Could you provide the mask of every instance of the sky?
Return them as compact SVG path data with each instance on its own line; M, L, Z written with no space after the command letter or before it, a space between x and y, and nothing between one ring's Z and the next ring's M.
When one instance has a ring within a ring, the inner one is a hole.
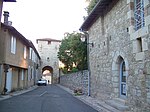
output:
M63 39L65 31L70 33L74 31L78 31L83 22L83 16L86 16L87 14L85 10L85 9L87 5L84 0L17 0L17 2L13 3L5 2L3 5L3 11L8 11L10 14L9 21L12 21L12 26L16 28L25 38L30 39L35 45L36 43L36 39L45 38L49 38L56 39L60 40ZM3 16L2 18L2 23L3 21Z

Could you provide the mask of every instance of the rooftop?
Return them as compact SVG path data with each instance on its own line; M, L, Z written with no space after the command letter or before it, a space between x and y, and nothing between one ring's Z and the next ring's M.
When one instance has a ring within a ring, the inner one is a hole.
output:
M107 9L107 11L111 8L110 4L113 3L114 3L119 0L99 0L99 1L88 16L85 20L80 28L81 31L88 31L88 30L99 17L104 15L106 11Z
M16 0L2 0L5 2L16 2Z
M41 39L36 39L37 44L39 40L40 41L49 41L52 42L50 41L57 42L61 42L61 40L54 39L48 38L43 38Z

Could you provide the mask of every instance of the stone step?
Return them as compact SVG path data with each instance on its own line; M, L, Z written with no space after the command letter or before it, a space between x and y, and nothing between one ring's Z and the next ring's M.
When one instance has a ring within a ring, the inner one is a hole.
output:
M114 99L112 100L107 100L106 103L111 106L123 112L129 111L129 107L125 105L126 103L126 102L120 99Z
M106 109L106 110L108 110L108 112L123 112L111 106L108 104L104 102L99 102L97 103L98 105ZM106 112L107 112L107 111Z
M119 98L114 98L113 100L123 105L126 105L127 103L127 101L123 99Z

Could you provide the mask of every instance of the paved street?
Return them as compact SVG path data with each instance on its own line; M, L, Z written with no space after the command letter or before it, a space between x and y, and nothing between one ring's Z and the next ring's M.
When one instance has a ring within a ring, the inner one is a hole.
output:
M43 86L39 87L36 89L27 93L17 96L15 96L11 98L6 100L0 101L0 112L97 112L97 111L85 104L79 100L75 98L70 94L59 87L55 85L49 85L47 86Z

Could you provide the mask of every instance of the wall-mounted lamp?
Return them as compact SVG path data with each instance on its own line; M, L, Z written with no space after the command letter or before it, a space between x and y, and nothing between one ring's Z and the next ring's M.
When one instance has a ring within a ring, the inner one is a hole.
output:
M81 38L82 43L83 42L87 41L88 36L87 38L86 34L82 34L80 40ZM94 43L92 42L93 43L88 42L85 44L90 45L93 47L94 47Z

